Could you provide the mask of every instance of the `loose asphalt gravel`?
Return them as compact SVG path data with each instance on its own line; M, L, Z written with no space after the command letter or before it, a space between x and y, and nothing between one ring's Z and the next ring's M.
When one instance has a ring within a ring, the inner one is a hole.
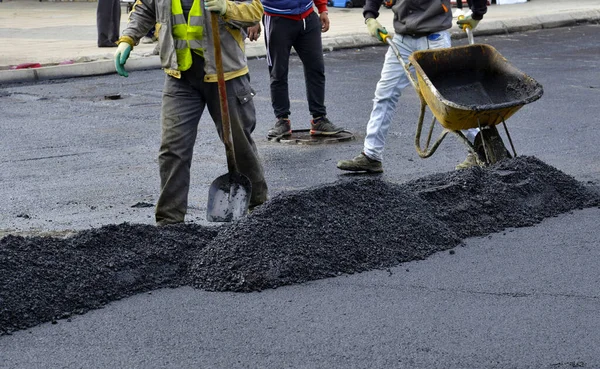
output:
M188 224L159 227L126 223L82 231L68 238L5 236L0 242L0 335L89 311L118 299L159 288L186 285L212 291L250 292L318 279L388 267L424 258L434 253L456 247L467 237L480 236L506 229L533 225L546 218L573 210L600 205L600 194L598 188L582 183L533 157L516 157L484 169L480 168L436 174L402 184L388 183L376 177L352 176L336 183L278 195L240 221L222 226L210 227Z

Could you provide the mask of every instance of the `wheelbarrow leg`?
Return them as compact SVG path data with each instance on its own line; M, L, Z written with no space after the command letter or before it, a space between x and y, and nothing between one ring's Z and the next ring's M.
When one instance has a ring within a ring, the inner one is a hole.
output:
M452 131L444 128L436 140L430 148L431 139L433 132L433 128L435 124L436 120L435 115L433 118L429 129L425 147L423 149L420 144L421 135L424 117L425 116L426 104L421 96L421 108L415 136L415 144L416 150L418 154L421 158L427 158L433 155L447 134Z
M460 131L450 131L455 134L459 139L467 148L470 153L474 154L478 166L483 167L487 166L486 165L486 160L485 156L480 154L473 143L471 143L467 137Z
M513 156L516 157L517 155L512 139L509 132L506 124L504 118L502 118L502 122L508 139L513 153Z

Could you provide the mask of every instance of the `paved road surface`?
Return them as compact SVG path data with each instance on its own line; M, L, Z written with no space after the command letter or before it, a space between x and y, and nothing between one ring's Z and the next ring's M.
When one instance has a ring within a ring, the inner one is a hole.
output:
M87 367L176 368L184 367L337 368L600 368L600 319L598 209L586 209L547 220L535 227L511 230L483 238L471 239L453 255L446 253L391 269L335 278L251 294L210 293L186 288L159 291L129 298L56 325L48 324L0 338L3 368ZM10 230L34 231L38 229L61 231L124 221L152 223L152 209L130 207L139 201L155 202L157 188L155 154L157 145L161 73L153 71L136 73L126 80L111 76L0 89L0 108L4 117L0 191L2 197L0 223ZM533 155L585 182L600 183L598 116L600 82L597 40L600 26L584 26L481 39L497 48L505 57L545 86L543 99L526 107L508 121L519 154ZM273 193L334 181L340 177L334 162L358 153L384 49L366 49L327 53L328 99L331 118L357 133L358 141L324 147L277 145L262 139L271 125L264 60L251 61L253 82L258 93L256 102L260 120L257 135ZM398 182L450 169L465 156L460 144L448 138L432 159L419 160L412 145L418 105L415 92L407 89L390 135L385 159L386 179ZM212 155L220 149L208 120L204 118L195 157L192 220L202 223L207 183L225 170L224 159ZM294 94L294 122L308 122L299 64L290 78L297 87ZM104 94L122 93L122 100L103 100Z

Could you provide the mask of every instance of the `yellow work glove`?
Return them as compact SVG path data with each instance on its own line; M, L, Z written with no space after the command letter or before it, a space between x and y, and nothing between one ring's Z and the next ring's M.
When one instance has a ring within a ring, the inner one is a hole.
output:
M225 15L227 8L227 0L206 0L205 3L205 9L209 11L217 13L221 15Z
M131 45L126 42L120 42L118 46L114 56L115 62L115 67L118 74L124 77L128 77L128 74L124 67L127 60L132 49Z
M385 34L387 34L387 30L374 18L367 18L365 22L371 36L376 38L380 41L383 42L383 40L380 34L380 33Z
M457 22L457 25L463 30L468 27L469 28L474 29L478 26L479 20L472 19L471 15L470 15L466 17L459 18Z

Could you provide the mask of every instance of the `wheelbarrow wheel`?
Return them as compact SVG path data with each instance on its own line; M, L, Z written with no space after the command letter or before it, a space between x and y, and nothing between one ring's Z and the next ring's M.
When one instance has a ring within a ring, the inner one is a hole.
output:
M511 157L509 151L507 150L499 133L495 126L487 127L482 128L475 138L474 145L480 160L484 161L486 165L491 165L497 162Z

